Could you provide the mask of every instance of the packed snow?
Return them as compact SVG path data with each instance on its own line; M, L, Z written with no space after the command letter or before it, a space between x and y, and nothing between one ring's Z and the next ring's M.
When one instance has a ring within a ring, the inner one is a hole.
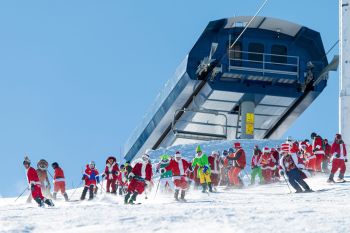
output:
M349 190L350 182L339 184L326 184L327 175L320 174L306 180L315 193L290 193L285 180L273 184L248 186L248 176L243 177L247 188L241 189L226 190L220 186L217 193L206 194L198 190L191 189L186 196L188 203L180 203L173 200L173 194L155 194L155 189L147 194L148 198L143 195L139 196L137 200L141 205L123 205L123 197L99 192L93 201L73 201L79 199L82 189L67 191L72 202L65 202L59 193L54 207L39 208L35 203L26 204L27 194L15 201L16 198L0 198L0 232L123 232L248 232L350 232L350 222L346 216L350 209L350 194ZM202 149L208 153L212 150L222 150L228 148L233 142L210 142L202 145ZM271 146L280 143L268 141L241 141L244 147L248 152L248 162L251 153L247 150L257 143L261 147L268 144ZM187 145L165 150L172 152L179 150L189 158L194 154L194 145ZM152 152L153 159L164 153L165 149ZM344 177L350 181L350 176ZM153 181L157 183L157 177Z

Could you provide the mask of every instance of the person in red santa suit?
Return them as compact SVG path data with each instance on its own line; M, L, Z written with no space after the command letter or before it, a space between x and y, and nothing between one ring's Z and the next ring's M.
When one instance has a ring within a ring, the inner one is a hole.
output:
M221 172L219 171L221 170L220 163L220 155L218 151L213 151L209 157L208 155L208 160L211 170L211 182L214 189L215 190L219 183L220 177Z
M337 171L340 170L337 182L345 182L344 178L344 174L346 170L347 155L346 146L340 134L336 134L335 139L333 143L331 148L332 160L332 165L331 172L329 178L327 182L335 182L334 180L334 176Z
M271 154L275 161L276 161L275 163L276 167L275 165L275 170L272 171L272 177L274 180L275 181L279 181L279 171L278 166L280 155L276 148L271 148Z
M313 150L314 155L315 153L316 158L316 162L315 166L316 172L322 172L322 162L325 155L325 153L323 145L323 141L322 137L318 135L314 132L311 135L311 139L313 139L313 144L312 142Z
M85 185L80 199L83 200L85 199L88 189L89 191L89 200L92 200L94 197L94 189L96 189L96 185L100 183L99 177L99 173L95 166L95 162L93 161L91 161L87 166L86 164L86 169L84 174L82 178L85 182Z
M285 173L287 175L288 179L288 181L291 185L296 191L297 193L304 192L313 192L308 185L304 180L307 176L303 171L302 169L304 169L304 165L300 162L296 153L291 153L292 145L288 143L285 143L281 145L281 157L279 163L280 176L284 177Z
M33 167L30 166L30 161L28 157L25 157L23 164L26 170L27 178L30 187L32 198L38 203L39 207L43 207L45 202L48 206L54 206L54 205L51 199L48 199L43 196L41 189L41 183L39 180L39 178L36 171Z
M192 170L191 164L189 162L182 158L181 154L178 150L175 154L175 155L174 159L172 159L167 167L165 167L165 171L172 171L173 176L172 177L175 186L175 190L174 197L177 200L186 201L185 198L185 193L188 188L188 186L186 174L187 170ZM181 189L181 195L179 200L178 196Z
M111 156L107 158L106 163L105 169L103 174L102 176L102 180L105 176L106 180L106 192L109 193L116 194L117 186L116 182L117 182L118 177L119 173L119 168L115 157Z
M302 158L304 159L306 168L309 170L316 171L316 156L313 152L313 148L308 139L303 140L305 141L300 142L300 144L299 148L301 152Z
M276 162L277 162L270 152L271 152L269 148L268 147L264 147L262 152L264 153L261 156L261 164L262 174L264 178L265 183L270 183L273 181L271 180L273 171L276 169Z
M241 146L242 145L238 142L236 142L235 141L234 146L236 150L234 154L233 160L234 162L234 167L232 173L233 182L236 188L241 188L243 187L243 183L241 183L239 177L239 173L245 168L246 164L246 157L245 152Z
M331 156L332 158L331 150L331 146L328 142L328 139L324 139L324 143L325 153L324 159L322 163L322 167L323 171L329 174L330 172L330 170L328 166L330 164Z
M56 200L57 194L60 190L61 192L61 193L64 197L65 201L69 201L68 196L66 192L65 178L64 173L62 169L57 162L55 162L51 165L54 170L54 182L53 180L54 186L53 199Z
M152 166L150 162L150 156L146 153L142 155L141 160L138 161L134 166L130 174L129 175L130 182L128 186L128 191L126 195L125 194L124 203L127 204L134 204L136 200L138 194L142 194L145 190L146 186L149 185L152 178Z

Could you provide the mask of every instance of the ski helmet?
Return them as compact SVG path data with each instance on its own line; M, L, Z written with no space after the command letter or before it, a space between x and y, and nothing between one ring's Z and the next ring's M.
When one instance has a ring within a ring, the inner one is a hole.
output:
M23 165L28 164L29 166L31 162L28 156L25 156L23 163Z
M318 135L314 132L312 132L311 135L311 139L312 139Z
M54 169L59 167L59 165L57 162L53 162L51 166L52 166L53 170Z
M95 162L93 161L92 160L89 164L90 169L91 168L95 168Z

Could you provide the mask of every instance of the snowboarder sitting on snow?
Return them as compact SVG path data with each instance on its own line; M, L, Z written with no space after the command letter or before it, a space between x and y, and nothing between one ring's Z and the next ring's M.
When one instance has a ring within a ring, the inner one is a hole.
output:
M89 190L89 200L92 200L94 196L94 189L96 186L96 182L98 185L100 181L99 178L99 173L97 169L95 167L95 162L91 161L87 166L86 164L86 169L84 174L82 178L85 182L85 186L84 188L80 199L83 200L84 200L88 190Z
M39 207L43 207L45 202L48 206L54 206L52 200L45 198L42 194L41 187L41 183L37 174L37 172L34 168L30 166L30 161L28 157L25 157L23 164L27 172L27 179L30 187L32 198L38 203Z
M281 154L282 156L279 161L280 175L284 177L285 173L287 175L288 179L288 180L291 185L296 191L298 193L303 192L302 188L304 188L305 192L313 192L308 185L303 179L307 178L306 174L302 172L303 165L299 164L297 155L295 153L291 154L290 149L291 151L291 145L287 143L285 143L281 145Z
M251 185L255 184L255 179L256 175L258 175L260 180L261 185L263 182L264 184L264 179L262 175L261 164L261 154L262 154L260 149L259 149L257 145L254 148L254 150L251 162Z
M159 158L161 158L160 162L157 164L156 169L156 173L161 173L160 178L160 184L159 182L160 190L163 192L165 192L168 186L171 190L174 190L174 184L172 178L173 175L171 170L166 170L165 168L169 165L171 160L169 155L163 155Z
M190 163L184 159L183 160L181 154L178 150L175 154L175 158L170 161L169 166L165 167L166 171L171 171L173 175L173 180L176 188L175 189L174 198L179 201L178 194L179 196L179 192L181 189L181 193L180 200L185 201L185 192L188 188L188 185L186 179L186 172L188 169L192 169Z
M211 182L210 173L211 175L211 170L209 164L207 155L202 153L202 151L199 145L198 145L196 149L196 156L193 161L192 163L192 167L194 167L197 165L198 165L198 169L197 174L200 179L200 183L202 186L202 191L203 193L206 192L207 186L209 187L209 191L212 192L213 192Z
M104 173L102 175L102 180L105 176L106 178L106 192L109 193L116 194L117 186L116 182L117 182L118 177L119 173L119 168L117 163L116 162L116 158L112 156L109 156L106 161L106 165Z
M142 194L144 191L147 185L150 185L150 183L152 176L152 166L149 160L149 155L146 153L142 155L141 160L136 163L133 168L129 175L130 183L128 187L128 192L125 197L124 202L126 204L133 204L136 200L138 194Z
M65 201L68 201L68 196L65 190L66 190L65 185L65 178L63 170L60 168L57 162L55 162L51 165L54 170L54 182L53 180L54 186L53 199L56 199L57 195L58 192L61 191L61 193L64 197Z
M346 170L346 166L345 164L347 161L347 155L346 146L340 134L336 134L335 139L332 145L331 150L331 154L333 155L331 172L329 178L327 182L335 182L334 179L334 174L340 169L339 175L337 181L338 182L345 182L344 178L344 174Z

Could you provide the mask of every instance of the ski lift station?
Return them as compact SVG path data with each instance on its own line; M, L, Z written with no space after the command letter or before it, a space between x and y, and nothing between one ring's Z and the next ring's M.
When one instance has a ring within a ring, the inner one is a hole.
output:
M124 152L124 159L130 160L141 155L144 150L209 140L256 139L279 139L291 125L311 104L324 89L327 84L328 72L337 68L338 62L338 57L334 57L330 64L327 59L320 33L304 26L276 18L262 17L257 17L248 24L252 17L234 17L210 22L189 53L181 63L158 97L151 109L144 118L142 124L138 127L125 145Z

